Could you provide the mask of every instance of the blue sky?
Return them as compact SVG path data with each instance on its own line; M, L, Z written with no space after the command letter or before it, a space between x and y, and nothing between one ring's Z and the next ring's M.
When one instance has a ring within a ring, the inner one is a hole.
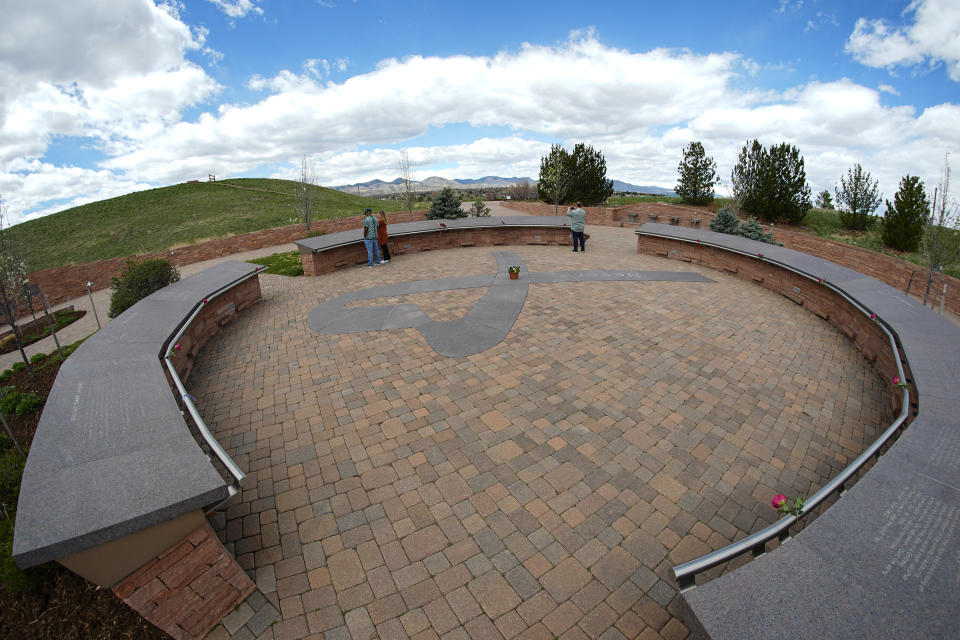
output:
M414 177L474 178L488 175L537 177L539 161L553 143L587 142L605 153L609 177L637 184L673 187L684 145L700 139L727 183L739 148L749 139L796 144L804 156L811 188L830 189L857 162L879 180L882 193L891 199L903 174L920 175L932 191L944 154L960 151L960 2L941 0L850 2L799 0L713 3L611 2L413 2L377 0L98 0L6 0L0 32L0 189L11 223L127 192L195 179L243 176L293 177L304 154L312 158L321 185L396 178L400 150L408 150Z

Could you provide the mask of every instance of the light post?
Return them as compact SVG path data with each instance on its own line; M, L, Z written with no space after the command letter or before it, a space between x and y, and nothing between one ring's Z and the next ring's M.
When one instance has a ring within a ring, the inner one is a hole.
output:
M102 328L97 314L92 296L92 290L93 282L89 280L86 284L91 305L96 321L98 325L98 329Z

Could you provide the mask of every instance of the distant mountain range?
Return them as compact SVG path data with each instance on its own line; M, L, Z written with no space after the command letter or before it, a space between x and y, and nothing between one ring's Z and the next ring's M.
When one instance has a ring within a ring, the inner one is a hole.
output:
M411 181L412 190L417 192L438 190L447 187L456 190L499 188L507 188L525 180L536 186L537 181L530 178L489 176L476 179L448 179L437 176L433 176L420 181ZM331 187L332 189L356 195L367 196L385 195L402 192L403 188L403 181L401 177L389 182L377 179L366 182ZM631 192L660 195L675 195L672 190L654 186L639 186L617 180L613 181L614 190L620 192Z
M624 182L617 180L613 180L614 192L629 192L656 195L676 196L673 190L655 186L640 186Z

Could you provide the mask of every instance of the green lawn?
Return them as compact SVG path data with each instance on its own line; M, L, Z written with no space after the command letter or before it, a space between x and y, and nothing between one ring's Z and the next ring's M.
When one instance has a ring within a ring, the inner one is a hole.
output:
M629 196L612 196L605 201L604 205L610 207L649 202L663 202L675 204L682 204L682 199L676 196L646 195L633 195Z
M222 237L293 224L299 221L293 195L297 182L271 179L233 179L220 182L187 183L134 193L77 207L10 227L11 237L30 271L71 264L165 250ZM360 197L317 186L314 219L360 215L367 206L375 209L400 210L402 203Z
M836 211L815 208L808 211L803 223L817 236L871 250L919 265L923 267L927 267L922 249L912 253L908 253L897 251L883 245L882 238L882 218L878 216L873 217L866 231L852 231L843 229ZM953 277L960 277L960 262L944 266L944 273Z
M291 276L299 276L304 274L298 250L286 252L277 253L267 256L247 260L249 263L261 265L268 267L267 273L278 275Z

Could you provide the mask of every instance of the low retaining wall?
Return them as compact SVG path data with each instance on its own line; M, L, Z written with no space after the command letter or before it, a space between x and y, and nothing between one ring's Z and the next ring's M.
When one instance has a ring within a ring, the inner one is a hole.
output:
M180 377L188 375L200 346L240 311L261 299L257 266L239 262L225 262L173 284L138 302L88 339L62 365L41 416L23 474L12 553L15 562L23 568L54 560L98 585L115 588L117 594L140 613L176 638L200 638L254 588L253 583L211 532L203 510L226 499L232 491L199 445L186 423L170 375L161 360L167 352L167 343L196 311L193 321L180 338L173 362Z
M895 336L904 359L914 417L908 428L852 487L788 542L715 579L682 593L691 613L690 626L715 639L806 637L909 638L953 637L960 619L956 605L956 587L960 574L960 566L950 554L960 536L960 468L952 452L958 447L956 379L960 374L960 330L914 300L883 283L823 259L738 237L649 223L638 230L638 252L709 266L750 280L778 292L829 321L852 340L890 384L895 397L893 350L879 342L880 322ZM812 277L791 273L789 267Z
M389 225L391 255L401 255L408 252L474 246L490 246L526 244L567 246L572 242L567 218L524 217L467 218L454 220L437 220ZM312 276L328 273L337 269L367 262L366 248L359 231L351 231L297 241L305 275Z

